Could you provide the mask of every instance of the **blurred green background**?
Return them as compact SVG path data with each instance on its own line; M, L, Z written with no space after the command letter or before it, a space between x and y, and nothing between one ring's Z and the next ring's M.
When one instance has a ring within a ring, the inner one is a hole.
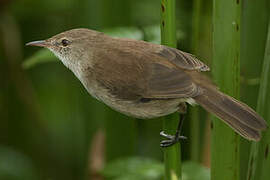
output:
M162 150L159 146L159 132L162 128L162 120L144 120L132 119L113 111L91 97L72 73L57 60L52 54L34 47L25 47L25 43L34 40L45 39L63 31L81 27L93 29L115 36L127 37L149 41L155 43L160 43L160 1L154 0L31 0L0 0L0 180L28 180L43 179L50 180L63 179L67 180L90 179L136 179L159 179L163 176L162 155ZM176 19L178 48L195 54L209 65L211 64L212 44L212 1L208 0L198 5L198 1L176 0ZM185 122L184 133L189 139L182 144L183 159L199 162L209 168L210 154L210 123L206 114L202 113L204 118L199 123ZM248 103L255 107L262 61L261 59L255 66L259 67L256 72L248 73L247 68L243 70L247 77L252 79L254 83L245 83L245 90L242 95L251 99ZM209 178L209 170L187 162L183 168L183 179ZM260 45L264 48L265 33L261 34L263 41ZM200 169L196 177L192 170ZM249 88L253 89L253 97L250 96ZM243 63L243 68L251 65ZM188 178L188 174L194 175ZM264 51L259 53L263 56Z

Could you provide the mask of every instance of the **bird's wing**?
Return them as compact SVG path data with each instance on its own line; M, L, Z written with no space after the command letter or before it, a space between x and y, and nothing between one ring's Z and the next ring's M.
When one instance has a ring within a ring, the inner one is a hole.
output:
M147 82L147 89L145 92L144 97L149 98L183 98L194 97L200 94L201 93L201 89L194 83L193 82L191 78L186 72L181 69L173 67L170 67L163 64L159 64L155 63L151 65L150 72L152 72L148 75Z
M184 69L189 70L208 71L210 70L210 68L202 62L195 57L194 55L187 53L177 49L164 46L161 45L159 49L153 52L156 54L161 57L164 58L172 63L178 67Z
M147 55L147 57L152 57L152 60L155 57L162 61L168 61L178 67L184 70L210 71L210 69L208 66L199 60L193 55L189 53L184 52L175 48L172 48L167 46L155 44L143 41L139 41L135 40L119 38L111 38L110 45L122 50L131 52L136 53L136 55L144 56ZM151 61L151 59L148 59L148 61ZM114 42L116 43L111 43Z
M204 66L200 61L192 63L187 60L179 66L172 62L178 59L173 59L173 55L167 55L169 59L165 58L166 56L152 52L146 48L144 50L135 48L139 46L129 46L129 44L124 47L110 47L110 50L104 51L105 46L96 54L97 62L93 69L100 69L98 75L96 75L97 79L111 94L120 99L131 100L142 98L162 99L175 98L183 98L194 97L201 93L200 88L194 83L189 75L185 70L197 70L200 65L202 71ZM183 61L180 58L179 61ZM179 56L179 58L183 56Z

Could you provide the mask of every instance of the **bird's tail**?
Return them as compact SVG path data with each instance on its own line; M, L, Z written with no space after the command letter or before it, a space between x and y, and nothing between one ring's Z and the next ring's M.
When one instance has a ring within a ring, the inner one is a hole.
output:
M233 98L224 94L219 91L215 89L206 89L201 95L194 97L195 101L208 111L214 114L221 119L238 133L246 139L258 141L261 138L260 131L266 129L267 125L263 118L262 118L252 109L245 104L240 102Z

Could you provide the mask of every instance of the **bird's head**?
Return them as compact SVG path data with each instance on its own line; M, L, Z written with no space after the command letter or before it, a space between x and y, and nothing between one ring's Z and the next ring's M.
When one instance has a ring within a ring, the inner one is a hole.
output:
M77 64L80 60L85 59L83 56L89 56L93 43L98 40L98 35L102 33L95 31L87 29L79 28L81 29L74 29L60 33L48 39L30 42L25 45L30 46L35 46L48 48L51 51L70 69L72 65Z

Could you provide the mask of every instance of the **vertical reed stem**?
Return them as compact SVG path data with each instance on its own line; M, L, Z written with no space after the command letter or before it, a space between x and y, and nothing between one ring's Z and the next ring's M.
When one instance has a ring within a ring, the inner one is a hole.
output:
M270 179L270 154L269 150L270 146L270 133L269 129L262 133L262 138L260 142L253 143L252 146L247 179L250 180L263 180ZM262 73L259 93L257 109L257 111L267 122L269 126L270 123L270 113L269 109L270 103L270 92L269 94L270 86L270 31L270 22L269 24L268 31L268 35L265 52L265 56L264 60Z
M172 47L176 47L176 38L175 17L175 0L161 0L161 41L163 45L171 46ZM180 143L178 143L168 148L164 148L165 173L165 178L166 180L177 179L181 179L181 158ZM174 134L176 129L179 118L178 114L174 114L168 116L164 118L163 128L166 133L170 134Z
M191 142L190 151L190 156L192 161L199 161L201 152L200 145L201 138L200 137L200 129L199 122L200 124L199 117L201 121L200 112L200 108L201 107L197 106L196 107L192 107L189 112L190 112L190 136ZM202 5L201 0L194 0L193 3L193 7L192 26L192 38L191 36L192 45L191 49L193 54L197 56L198 55L199 47L199 43L200 25L201 5Z
M255 109L258 102L259 86L260 88L259 80L262 70L262 66L264 58L265 46L267 38L268 19L269 9L267 6L268 0L262 0L258 1L242 1L241 34L241 80L241 86L240 90L241 96L241 100L248 104L251 108ZM250 141L246 141L242 140L240 146L240 179L246 179L247 177L249 157L250 157L251 143ZM256 34L256 36L253 35Z
M236 98L239 98L240 58L240 19L241 1L237 0L213 0L213 61L212 70L215 81L220 88L220 90ZM239 141L239 137L235 132L222 122L216 118L213 117L211 155L211 180L239 180Z

